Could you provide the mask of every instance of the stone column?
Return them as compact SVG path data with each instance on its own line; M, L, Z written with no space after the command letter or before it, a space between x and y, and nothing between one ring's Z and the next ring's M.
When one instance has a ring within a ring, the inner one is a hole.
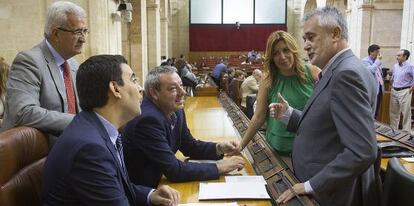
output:
M404 0L403 11L402 27L401 32L401 48L409 50L411 54L414 54L414 2L411 0ZM410 57L409 60L410 62L414 63L414 58Z
M128 53L128 57L129 63L132 69L135 73L139 80L140 84L143 85L145 77L148 72L148 57L147 48L148 50L147 41L147 12L146 1L138 0L131 0L132 6L133 6L132 17L133 18L131 23L129 26L129 35L128 40L124 44L124 51Z
M169 9L168 0L161 0L160 17L161 37L161 56L166 56L167 58L170 57L169 48L169 29L168 25L169 19Z
M114 1L110 0L96 2L95 0L88 0L88 7L84 9L87 10L88 16L88 22L93 22L88 25L91 32L88 38L90 50L90 53L86 52L82 53L86 60L90 56L100 54L122 54L121 37L121 22L113 19L111 15L117 12L117 5Z
M154 68L155 66L159 66L161 62L161 45L160 12L160 0L147 0L147 24L148 46L148 68Z

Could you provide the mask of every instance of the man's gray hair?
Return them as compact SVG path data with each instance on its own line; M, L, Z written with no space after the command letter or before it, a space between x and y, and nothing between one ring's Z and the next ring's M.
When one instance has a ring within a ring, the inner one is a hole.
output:
M152 88L158 90L160 89L160 82L159 78L161 74L172 74L177 72L177 70L175 67L171 66L158 66L160 67L156 67L147 74L144 85L145 95L149 97L150 97L150 89Z
M58 27L67 27L68 20L67 17L68 14L72 14L79 17L84 18L86 18L86 13L84 9L77 5L71 2L65 1L58 1L56 2L55 2L49 7L47 12L45 26L44 30L44 34L45 38L49 38L52 32L53 28Z
M344 40L348 41L348 31L347 22L344 16L343 15L337 8L327 6L329 7L318 8L310 12L303 17L302 23L303 23L309 20L314 17L319 17L319 25L327 30L331 30L338 26L341 28L341 39L346 39Z

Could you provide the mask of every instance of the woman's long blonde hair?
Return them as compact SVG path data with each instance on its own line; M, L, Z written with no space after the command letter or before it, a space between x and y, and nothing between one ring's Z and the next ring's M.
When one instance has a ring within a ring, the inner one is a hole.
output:
M4 58L2 57L0 57L0 96L1 96L5 95L6 89L6 84L9 72L9 66L8 64L4 62Z
M299 46L293 36L288 33L284 31L275 31L269 35L267 42L265 55L264 60L264 74L266 82L270 83L269 87L270 86L275 84L277 75L279 70L273 60L274 52L274 48L277 43L281 41L285 42L288 48L293 54L294 60L293 67L293 71L298 75L301 82L305 83L307 81L304 69L304 63L300 56L299 49L298 51Z

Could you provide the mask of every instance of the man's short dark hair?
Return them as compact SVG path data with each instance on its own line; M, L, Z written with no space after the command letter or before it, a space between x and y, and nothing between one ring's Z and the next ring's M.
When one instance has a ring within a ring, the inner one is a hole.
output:
M406 56L406 59L407 61L410 55L410 52L409 51L405 49L401 49L402 52L403 50L403 56Z
M114 81L121 86L123 86L124 82L122 79L122 75L121 64L123 63L127 64L126 60L123 56L119 55L99 55L91 57L81 64L77 72L76 79L76 84L79 100L79 104L82 109L86 111L91 111L95 108L98 108L103 106L107 103L108 99L109 82Z
M368 55L369 55L373 52L380 49L380 47L378 45L374 44L373 44L369 46L368 49Z

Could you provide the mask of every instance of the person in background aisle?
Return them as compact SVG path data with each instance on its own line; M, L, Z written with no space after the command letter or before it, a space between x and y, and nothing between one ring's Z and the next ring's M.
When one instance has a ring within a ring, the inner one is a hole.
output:
M216 179L222 174L225 174L236 169L242 169L244 166L244 159L238 156L234 156L221 160L226 153L234 153L239 147L238 142L234 141L223 142L219 143L207 142L194 139L187 125L185 113L183 109L184 105L186 92L183 89L181 80L173 67L163 66L165 67L157 67L148 73L145 80L145 95L141 108L142 114L129 122L126 127L123 134L125 138L125 158L128 171L132 181L136 184L152 187L157 187L162 175L166 176L168 180L176 182ZM178 159L175 154L178 150L182 152L184 156L194 159L199 159L220 160L216 163L200 163L184 162Z
M220 88L220 83L222 75L222 74L227 73L228 69L228 60L225 60L221 59L219 64L217 64L212 72L211 76L218 87Z
M390 124L394 129L398 129L400 118L401 112L403 116L402 125L402 130L404 130L411 133L411 105L412 93L414 86L414 65L406 60L410 57L410 53L407 49L402 49L396 54L397 62L392 68L391 72L392 87L390 101Z
M268 104L278 102L277 96L279 92L291 103L294 108L303 109L313 90L314 84L317 79L320 69L315 66L304 63L300 55L298 46L293 36L286 32L282 31L275 31L268 38L266 46L266 53L264 63L264 77L259 88L256 102L256 108L247 130L242 140L241 147L244 148L250 141L267 119L266 136L266 140L283 158L288 165L291 165L290 157L295 134L286 130L286 126L280 121L274 118L268 117Z
M2 124L4 111L5 100L6 92L6 83L9 73L9 66L8 64L4 62L4 58L2 57L0 57L0 129Z
M84 10L76 4L66 1L56 1L48 8L44 32L45 39L39 44L29 50L18 53L12 64L7 85L6 107L3 122L2 130L6 130L18 126L27 126L36 128L49 135L49 146L53 145L56 139L73 118L75 114L80 111L77 100L75 75L78 68L78 63L73 57L81 53L88 33L86 14Z
M118 55L98 55L90 58L80 65L76 78L80 105L83 111L76 115L73 120L65 129L48 155L44 168L42 186L42 205L115 205L120 206L131 205L162 205L166 206L179 205L179 192L167 186L161 186L157 189L132 184L129 179L123 158L122 138L117 131L130 120L141 113L140 106L142 99L140 92L141 88L138 84L135 75L123 56Z
M377 99L376 103L375 118L377 117L384 90L384 83L382 75L382 70L381 66L382 64L382 60L381 62L382 57L380 53L380 48L378 45L374 44L368 47L368 56L362 59L363 64L367 67L370 72L374 75L377 80L378 90Z

